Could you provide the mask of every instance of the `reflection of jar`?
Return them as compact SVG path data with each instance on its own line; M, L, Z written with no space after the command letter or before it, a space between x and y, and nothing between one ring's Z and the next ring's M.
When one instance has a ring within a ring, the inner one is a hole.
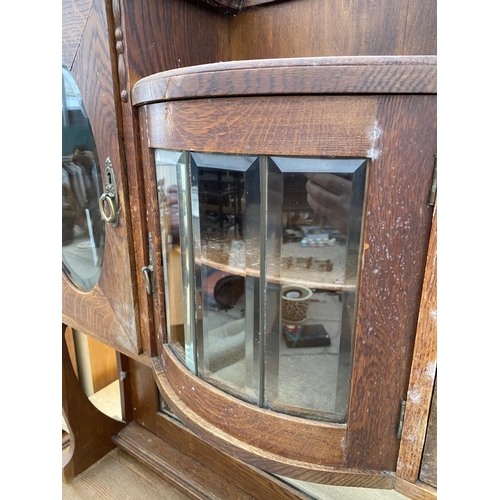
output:
M284 322L292 323L300 323L306 320L309 304L309 300L312 296L312 289L298 285L287 285L282 287L282 318Z

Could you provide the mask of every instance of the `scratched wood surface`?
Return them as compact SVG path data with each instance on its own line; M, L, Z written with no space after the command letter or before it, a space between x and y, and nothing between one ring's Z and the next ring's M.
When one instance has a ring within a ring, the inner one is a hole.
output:
M395 471L400 442L397 435L401 399L405 399L412 359L433 209L427 203L432 178L436 146L436 96L382 96L377 117L380 134L374 146L365 212L365 230L361 263L358 306L348 422L347 466L359 468L376 468Z

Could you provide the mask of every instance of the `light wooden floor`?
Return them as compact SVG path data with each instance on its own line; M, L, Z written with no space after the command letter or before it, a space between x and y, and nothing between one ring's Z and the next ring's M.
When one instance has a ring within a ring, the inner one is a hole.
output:
M62 484L62 500L87 500L91 499L106 500L186 500L190 498L161 478L155 473L122 450L116 448L74 479L68 484Z
M186 500L191 498L170 484L150 469L122 450L115 448L110 453L74 479L68 484L62 484L62 500ZM286 480L304 493L308 493L313 500L407 500L406 497L392 490L369 489L320 485L291 480ZM121 411L118 380L89 398L102 412L113 418L117 418ZM63 419L63 429L67 429Z
M74 479L68 484L62 484L62 500L186 500L191 498L173 486L127 453L115 447L110 453ZM382 490L314 485L309 485L311 498L326 500L408 500L403 496L392 490ZM297 480L296 485L301 484Z

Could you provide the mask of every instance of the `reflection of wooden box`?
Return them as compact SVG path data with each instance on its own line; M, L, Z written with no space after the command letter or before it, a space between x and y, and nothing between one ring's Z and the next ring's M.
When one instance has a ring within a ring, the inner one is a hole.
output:
M283 325L283 333L287 347L289 348L329 346L331 342L330 338L323 325L319 324L314 325L301 325L293 329Z

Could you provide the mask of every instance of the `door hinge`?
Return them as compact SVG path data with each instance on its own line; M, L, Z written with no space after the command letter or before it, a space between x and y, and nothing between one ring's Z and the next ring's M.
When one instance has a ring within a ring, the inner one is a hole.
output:
M156 272L154 262L154 251L152 234L150 231L149 236L149 266L142 266L141 270L144 276L145 284L147 293L156 297Z
M404 421L404 419L406 408L406 401L402 399L400 406L400 413L398 425L397 434L398 439L401 439Z
M428 205L430 206L434 206L435 204L436 197L437 191L437 155L435 155L434 158L434 163L432 179L429 191L428 201Z

